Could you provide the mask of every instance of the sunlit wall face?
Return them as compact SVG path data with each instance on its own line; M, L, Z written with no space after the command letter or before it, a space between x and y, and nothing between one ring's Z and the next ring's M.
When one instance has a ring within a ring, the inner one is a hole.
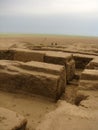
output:
M57 34L62 34L81 35L87 35L98 36L98 0L0 0L0 33L38 33Z

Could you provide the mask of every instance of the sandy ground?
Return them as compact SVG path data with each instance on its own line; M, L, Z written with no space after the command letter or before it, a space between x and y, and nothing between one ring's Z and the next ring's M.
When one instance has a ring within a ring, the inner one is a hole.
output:
M98 54L98 37L89 37L73 36L67 36L51 35L0 35L0 46L3 47L11 47L15 48L19 47L20 48L37 49L51 49L49 48L53 49L67 51L75 52L79 52Z
M7 108L16 112L24 116L28 121L27 130L34 130L35 127L40 123L42 119L45 115L46 114L55 109L56 108L56 104L50 100L46 98L46 100L44 97L33 95L32 96L26 95L8 93L0 91L0 107L2 107Z

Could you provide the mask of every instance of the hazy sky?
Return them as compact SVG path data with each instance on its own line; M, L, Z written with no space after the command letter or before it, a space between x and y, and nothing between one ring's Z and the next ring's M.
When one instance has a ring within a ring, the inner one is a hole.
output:
M3 33L39 33L46 34L44 33L51 34L61 34L80 35L87 35L98 36L98 0L0 0L0 32Z

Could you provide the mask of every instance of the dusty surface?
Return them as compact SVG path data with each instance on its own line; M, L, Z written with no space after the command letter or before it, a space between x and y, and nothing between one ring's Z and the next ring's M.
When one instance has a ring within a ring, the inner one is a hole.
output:
M58 107L56 108L57 104L53 102L49 99L36 95L28 95L15 93L13 94L0 91L0 107L4 107L17 112L25 117L28 121L27 130L66 130L98 130L98 91L83 91L78 92L78 85L74 80L72 84L71 82L67 87L68 87L63 98L60 99L64 100L64 99L68 102L62 101L58 102ZM98 56L98 37L75 37L55 36L39 35L17 36L19 35L13 36L8 36L0 35L0 49L18 49L20 48L32 50L32 49L39 50L44 51L42 52L49 50L70 52L72 52L77 61L78 56L78 60L82 58L83 59L76 63L79 68L77 69L84 69L85 65L87 65L89 61ZM82 99L80 95L85 95L85 100L81 101ZM81 75L81 71L76 70L77 75ZM97 69L97 64L94 63L95 67L93 68ZM75 103L79 106L75 106L74 104ZM20 54L16 56L19 58ZM76 97L77 95L78 99L76 101ZM84 57L88 57L84 59ZM77 79L80 77L76 77Z
M98 38L92 38L78 37L74 38L70 37L72 38L68 37L47 37L43 39L47 39L46 41L42 39L40 40L37 45L36 42L32 41L34 42L30 41L29 43L31 44L28 44L28 42L21 47L32 49L36 49L49 50L59 50L71 52L76 53L76 52L80 53L79 52L81 53L90 54L92 53L96 55L98 52L98 45L95 44L98 43ZM33 45L32 47L32 43L36 43ZM37 39L38 38L39 40L38 36L37 38L34 38ZM16 43L15 45L17 46ZM58 44L55 44L56 43Z
M46 114L55 109L56 107L55 103L51 101L51 100L40 96L32 95L31 96L26 94L27 95L23 94L23 95L17 93L15 94L8 93L0 91L0 107L4 107L14 111L22 115L28 120L27 129L28 130L32 130L40 123L42 119L45 115Z
M83 37L67 36L45 35L11 35L13 36L9 35L0 35L0 45L1 47L5 47L6 48L7 46L11 48L27 48L31 50L34 49L47 49L47 46L49 50L50 48L56 50L54 49L59 50L63 50L63 51L65 50L71 52L81 52L81 53L83 52L87 54L87 53L90 54L90 53L97 54L98 52L98 44L95 43L98 43L98 37Z

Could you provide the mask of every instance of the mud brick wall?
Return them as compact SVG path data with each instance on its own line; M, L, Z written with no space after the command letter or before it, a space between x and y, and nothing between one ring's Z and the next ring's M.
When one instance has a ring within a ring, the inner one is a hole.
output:
M46 54L44 58L44 62L48 63L57 64L65 66L66 72L66 76L67 82L68 82L73 79L75 72L75 62L73 58L72 54L56 52L57 53L53 52L50 52L46 53Z
M21 50L23 49L18 49L16 50L15 48L14 53L14 60L26 62L31 61L38 61L43 62L45 54L46 53L42 53L28 50L25 49Z
M55 100L58 99L65 90L66 84L66 76L64 79L65 73L65 69L63 66L55 65L48 65L47 63L37 62L35 64L34 61L31 63L29 65L18 61L14 63L14 61L6 61L1 60L0 63L0 89L5 91L16 92L25 92L37 94L49 97ZM33 62L36 66L36 68L33 64Z
M80 89L89 90L98 90L98 70L85 69L82 73L81 76L79 86Z
M45 51L44 52L40 51L32 51L25 49L12 49L10 50L1 50L0 53L0 59L12 60L17 61L27 62L30 61L36 61L48 63L59 65L63 65L66 69L66 75L67 73L66 77L67 81L68 82L73 79L75 72L75 62L73 58L72 54L65 53L61 52L57 52L49 51L51 52L47 51L49 52Z
M34 60L32 61L38 61L43 62L45 54L46 53L42 53L28 50L24 49L11 49L7 50L0 50L0 59L10 60L14 60L26 62Z

